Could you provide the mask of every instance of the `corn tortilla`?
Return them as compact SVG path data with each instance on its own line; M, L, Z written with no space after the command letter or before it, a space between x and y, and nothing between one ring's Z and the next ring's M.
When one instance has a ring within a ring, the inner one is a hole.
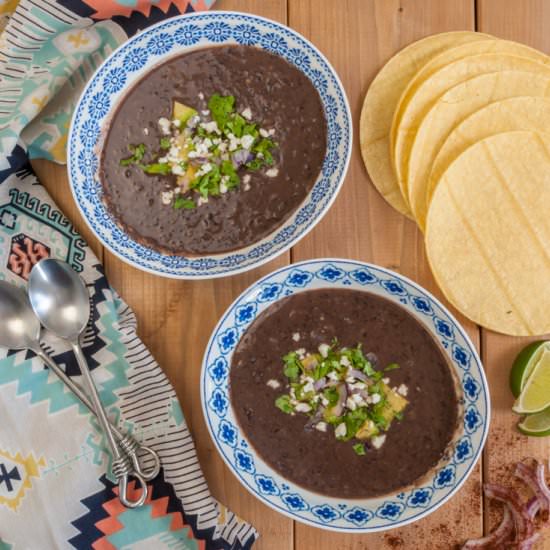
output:
M420 121L439 96L454 85L480 74L502 70L527 70L544 73L548 70L549 57L541 52L515 42L500 40L483 40L449 49L433 59L416 74L403 93L394 114L390 136L390 154L399 185L408 204L407 176L407 166L411 144ZM535 69L513 63L508 56L539 62L541 67Z
M433 35L413 43L400 51L388 61L373 80L365 97L360 118L360 145L363 159L373 184L389 204L405 215L411 215L399 189L391 163L389 147L389 135L394 111L402 93L415 73L431 59L448 48L461 44L491 38L481 33L457 31Z
M511 97L528 95L550 97L550 84L549 77L540 74L521 71L500 71L480 75L457 85L445 92L435 103L421 121L414 140L411 146L407 171L409 175L407 187L410 206L420 228L424 230L428 201L428 189L431 169L438 152L454 127L471 114L490 103ZM502 131L526 129L522 127L505 127Z
M529 96L515 97L489 104L462 121L459 125L455 127L442 146L433 164L429 180L428 193L428 205L442 175L452 162L464 151L476 142L498 133L520 130L527 130L539 132L548 132L550 128L550 100L547 93L545 97L533 97ZM539 83L541 87L546 86L550 89L550 79L544 78ZM535 92L537 88L534 81L530 93Z
M494 331L512 335L540 335L550 330L550 226L550 135L527 131L517 131L496 134L474 144L458 156L443 175L434 193L428 214L426 230L426 243L428 259L439 286L452 304L472 321Z

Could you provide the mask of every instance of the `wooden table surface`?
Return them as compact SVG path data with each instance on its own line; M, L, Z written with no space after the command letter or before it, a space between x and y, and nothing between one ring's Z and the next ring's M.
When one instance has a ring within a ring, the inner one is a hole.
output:
M236 296L259 277L289 262L328 256L351 258L375 263L407 275L441 298L427 264L422 236L414 224L390 208L372 186L360 156L357 128L363 98L376 72L397 50L426 35L453 30L476 30L519 41L550 53L550 0L219 0L215 8L251 12L282 22L303 34L326 55L340 76L348 96L355 125L353 154L346 181L336 202L321 223L294 248L263 267L235 277L211 281L175 281L149 275L132 268L102 248L78 213L69 189L65 168L43 161L34 162L37 173L59 205L103 260L110 282L137 313L140 334L166 372L175 387L197 446L200 461L214 496L256 526L261 536L255 548L259 550L370 550L400 548L424 550L453 548L468 537L481 535L497 519L481 496L482 481L509 481L514 462L526 456L548 459L550 455L550 438L526 438L515 431L516 418L510 411L512 400L507 381L511 361L527 340L492 333L457 315L480 352L488 376L492 397L492 418L490 434L482 459L462 489L444 506L424 520L395 531L369 535L335 534L299 524L271 510L249 494L223 464L208 434L201 411L199 379L203 351L215 323ZM550 528L537 548L550 550Z

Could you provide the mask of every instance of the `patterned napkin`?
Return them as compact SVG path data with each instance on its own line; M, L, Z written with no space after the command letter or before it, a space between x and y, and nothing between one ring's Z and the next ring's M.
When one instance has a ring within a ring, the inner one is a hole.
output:
M164 374L136 334L136 316L109 285L99 261L45 192L30 169L29 157L65 161L66 137L71 113L83 85L102 60L126 38L149 24L179 13L208 8L213 0L156 0L60 0L8 0L0 4L0 260L0 279L24 286L33 264L49 255L69 262L85 280L91 293L92 321L83 339L84 350L111 420L159 453L163 468L158 478L149 484L150 495L144 507L128 511L118 501L109 452L94 418L31 352L0 350L0 550L72 548L103 550L116 548L147 549L249 549L257 536L255 530L213 499L203 477L176 394ZM79 370L66 344L47 334L44 349L80 383Z

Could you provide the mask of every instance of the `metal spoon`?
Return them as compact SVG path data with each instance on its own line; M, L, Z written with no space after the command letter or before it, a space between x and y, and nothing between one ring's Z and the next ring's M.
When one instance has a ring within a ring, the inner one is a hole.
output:
M36 264L32 270L29 279L28 292L31 305L38 318L44 327L65 340L70 344L86 383L91 400L101 428L107 438L113 457L113 472L118 481L120 501L127 507L134 508L143 505L147 496L147 486L145 481L139 474L133 473L141 487L141 496L136 500L131 500L128 496L128 477L131 470L130 459L119 449L80 345L79 338L88 323L90 315L89 293L82 280L68 264L52 259L45 259Z
M19 287L4 281L0 281L0 318L4 323L5 329L0 334L0 346L15 350L30 349L41 359L94 415L94 407L84 392L40 346L40 323L30 305L27 294ZM119 447L131 458L133 465L133 470L146 480L151 480L157 476L160 470L160 461L156 452L150 448L139 444L131 435L122 433L112 424L111 428L118 440ZM149 454L153 459L154 463L152 469L144 471L141 467L137 453L139 451Z

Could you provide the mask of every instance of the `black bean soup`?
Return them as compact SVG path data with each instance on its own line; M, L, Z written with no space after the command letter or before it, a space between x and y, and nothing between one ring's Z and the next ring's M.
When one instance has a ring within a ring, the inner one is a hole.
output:
M238 422L258 454L284 477L314 492L338 498L365 498L383 495L405 487L422 478L446 455L458 425L459 409L455 379L447 359L439 345L423 325L401 307L386 299L367 292L344 289L320 289L300 293L287 297L272 305L256 319L243 336L233 356L230 373L230 393L232 406ZM400 367L386 373L390 386L408 386L408 404L401 420L394 420L385 435L385 442L380 448L368 447L364 455L357 455L350 442L336 440L332 426L325 432L305 428L308 417L303 414L287 415L273 405L278 395L288 391L288 380L283 373L282 356L294 349L315 350L335 339L343 346L351 347L361 344L362 348L375 356L379 366L397 363Z
M319 174L326 150L327 128L320 97L310 80L299 70L280 57L255 47L243 46L222 46L195 50L173 58L153 70L127 93L111 119L102 149L100 171L105 203L118 222L136 240L163 252L194 255L221 253L245 247L268 235L285 221L307 196ZM162 118L171 119L174 100L192 107L199 113L208 113L208 99L215 94L234 96L236 109L244 115L247 111L275 144L273 151L273 164L247 173L245 165L239 168L238 173L247 183L217 196L194 208L174 208L163 200L163 192L174 188L175 175L145 173L137 163L122 166L120 160L129 156L129 148L142 143L146 151L155 150L162 136L158 122Z

